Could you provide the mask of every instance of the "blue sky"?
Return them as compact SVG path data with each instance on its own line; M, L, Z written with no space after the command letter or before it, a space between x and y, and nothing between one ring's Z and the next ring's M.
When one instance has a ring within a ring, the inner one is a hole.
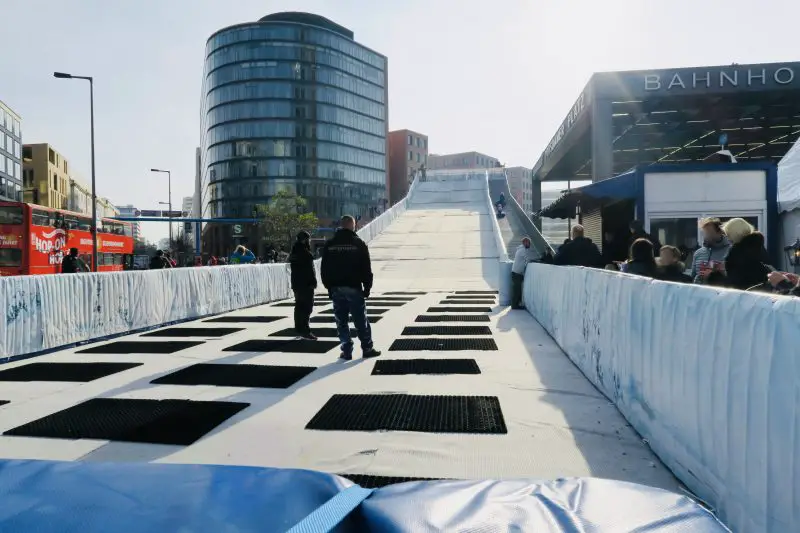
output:
M543 0L410 0L377 2L368 0L0 0L0 98L23 116L23 142L51 142L85 180L89 180L88 91L85 82L53 79L53 70L95 76L98 193L119 204L132 203L146 210L167 199L166 177L148 172L151 166L173 170L173 203L193 193L194 151L200 139L199 112L204 45L210 33L228 25L255 20L272 12L288 10L316 12L354 30L357 40L389 57L390 129L410 128L429 135L431 152L443 153L476 150L495 156L509 165L532 166L593 71L798 60L797 23L800 18L800 1L780 0L747 1L741 0ZM166 235L166 226L152 223L144 227L145 235L153 240Z

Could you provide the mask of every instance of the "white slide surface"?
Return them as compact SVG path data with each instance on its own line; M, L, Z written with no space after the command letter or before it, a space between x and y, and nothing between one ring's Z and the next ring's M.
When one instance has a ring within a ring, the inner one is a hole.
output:
M380 359L472 359L478 364L480 374L373 375L374 360L361 360L358 346L354 362L338 362L339 349L333 346L325 353L224 351L243 341L272 339L271 334L292 326L292 307L270 304L237 311L226 316L270 315L282 318L272 323L211 323L197 320L176 327L232 326L243 329L217 339L202 335L189 339L155 338L132 334L114 341L200 340L202 344L169 354L79 354L74 348L3 366L0 370L36 362L134 362L142 365L89 383L0 381L0 399L11 402L0 409L0 433L93 398L187 399L197 401L220 400L249 403L248 407L189 446L180 446L84 439L71 440L0 435L0 458L226 464L304 468L342 474L464 479L553 478L576 476L592 476L630 481L677 491L677 482L615 408L578 370L541 326L526 311L511 311L494 303L474 304L492 311L451 313L489 316L488 322L420 322L418 316L441 314L429 308L455 304L441 302L458 290L490 290L496 287L498 251L485 180L419 182L406 212L370 243L376 282L367 308L381 310L380 295L396 291L418 291L402 306L386 306L372 329L376 347L384 351ZM489 396L498 398L507 433L479 434L396 431L318 431L304 428L334 394L395 394ZM158 385L151 380L196 363L311 366L317 369L287 389L197 385ZM487 325L498 350L424 351L389 350L397 339L420 338L403 333L408 326ZM319 302L313 317L330 316L331 304ZM334 324L312 323L318 332Z

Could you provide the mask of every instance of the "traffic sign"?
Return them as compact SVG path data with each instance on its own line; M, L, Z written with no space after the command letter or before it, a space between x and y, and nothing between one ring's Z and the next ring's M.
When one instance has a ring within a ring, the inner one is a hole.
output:
M233 227L233 232L234 236L239 236L243 234L243 228L241 224L235 224Z
M141 216L146 217L160 217L162 212L159 210L143 210L141 211L140 212Z
M184 214L180 211L163 211L161 216L169 218L181 218Z

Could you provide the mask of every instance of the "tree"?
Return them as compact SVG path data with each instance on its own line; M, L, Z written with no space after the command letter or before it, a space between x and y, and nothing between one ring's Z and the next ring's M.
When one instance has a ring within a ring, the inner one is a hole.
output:
M303 231L311 233L318 227L319 221L314 213L306 212L307 200L291 192L285 191L279 191L271 200L268 205L259 207L258 211L263 220L262 224L266 241L272 242L278 249L284 247L288 252L298 232Z

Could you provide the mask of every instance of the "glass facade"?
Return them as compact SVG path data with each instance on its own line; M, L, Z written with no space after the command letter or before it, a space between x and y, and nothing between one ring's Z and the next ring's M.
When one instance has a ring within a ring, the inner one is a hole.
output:
M356 43L349 31L323 18L308 14L282 13L266 17L260 21L226 28L213 35L207 42L202 99L201 186L204 217L250 217L256 207L265 204L279 191L286 190L297 193L308 200L308 209L322 219L335 219L344 214L372 217L386 208L387 120L386 58Z
M21 126L20 117L0 101L0 200L22 201L22 184L21 145Z

